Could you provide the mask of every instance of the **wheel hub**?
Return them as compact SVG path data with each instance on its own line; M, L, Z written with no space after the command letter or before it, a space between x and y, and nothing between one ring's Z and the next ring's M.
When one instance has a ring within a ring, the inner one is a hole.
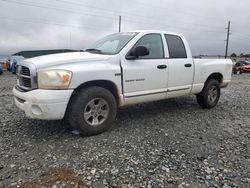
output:
M109 112L109 106L106 100L102 98L96 98L89 101L84 110L84 118L87 123L92 126L97 126L101 124L107 119Z
M217 100L218 92L217 87L215 86L213 86L209 89L208 94L208 99L209 103L213 103Z

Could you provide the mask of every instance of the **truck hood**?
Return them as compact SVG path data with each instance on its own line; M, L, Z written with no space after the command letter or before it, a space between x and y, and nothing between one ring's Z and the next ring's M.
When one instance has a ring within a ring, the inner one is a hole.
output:
M31 63L35 65L37 69L60 65L67 64L78 63L96 61L103 61L108 60L111 56L112 55L107 55L97 54L86 52L74 52L70 53L63 53L48 55L41 56L24 60L24 62Z

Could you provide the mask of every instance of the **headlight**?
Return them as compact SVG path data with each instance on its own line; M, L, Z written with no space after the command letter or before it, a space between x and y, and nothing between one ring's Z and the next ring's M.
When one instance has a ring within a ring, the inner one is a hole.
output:
M38 88L41 89L68 89L69 85L71 80L72 74L70 71L62 70L46 70L44 71L39 71L38 74Z

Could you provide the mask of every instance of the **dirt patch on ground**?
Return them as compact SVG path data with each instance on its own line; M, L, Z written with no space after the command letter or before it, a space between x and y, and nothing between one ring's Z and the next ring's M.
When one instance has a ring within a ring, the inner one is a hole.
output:
M15 186L11 188L43 188L57 188L61 187L70 188L88 188L87 184L76 176L72 170L63 168L50 168L48 172L43 174L38 178L32 181L24 183L21 185Z

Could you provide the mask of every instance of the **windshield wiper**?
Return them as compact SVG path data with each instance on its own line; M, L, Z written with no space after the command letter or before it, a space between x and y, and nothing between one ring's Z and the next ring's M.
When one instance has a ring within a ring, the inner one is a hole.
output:
M87 49L83 50L86 52L90 52L91 54L91 52L95 53L99 53L102 54L102 51L98 49L92 48Z

